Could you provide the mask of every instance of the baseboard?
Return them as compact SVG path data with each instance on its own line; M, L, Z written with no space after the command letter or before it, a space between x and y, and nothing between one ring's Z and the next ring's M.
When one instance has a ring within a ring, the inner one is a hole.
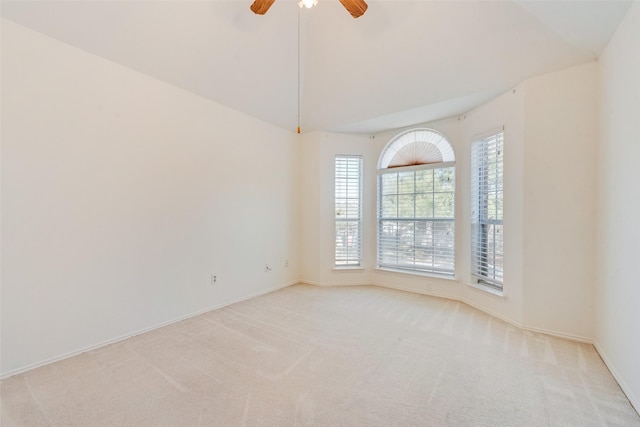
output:
M379 283L348 283L344 284L324 283L309 281L300 281L299 283L322 287L333 286L374 286L419 294L461 302L483 312L521 329L536 333L540 333L552 336L590 344L593 344L593 339L586 337L550 330L540 328L530 327L508 318L476 303L471 302L466 299L451 295L430 291L432 290L421 290L395 285L391 285Z
M378 283L374 283L371 285L375 286L390 289L398 290L402 291L415 293L428 296L447 299L455 301L459 301L460 299L454 296L440 293L429 290L421 290L395 285L390 285Z
M300 281L296 280L260 291L249 294L245 296L197 311L156 325L119 336L115 338L111 339L54 357L6 372L0 373L0 380L1 380L53 363L73 357L86 352L90 351L128 339L187 319L195 317L208 312L214 310L266 294L300 283Z
M552 336L571 340L591 344L593 344L593 339L590 338L572 334L545 329L532 327L525 325L494 312L487 308L463 298L460 301L470 306L508 323L514 326L524 330L536 333L540 333Z
M393 285L389 285L376 283L373 285L381 287L410 292L458 301L492 316L521 329L532 332L545 334L548 335L591 344L594 343L592 339L576 335L538 328L530 327L522 324L492 311L485 307L469 301L468 299L426 290L416 290L411 288Z
M632 391L619 374L597 340L593 340L593 345L607 367L629 401L631 405L634 409L640 416L640 399Z
M531 327L515 323L514 325L531 332L539 333L570 340L580 342L587 344L593 344L593 339L591 338L585 337L578 335L571 334L559 332L551 330L540 328Z
M322 287L337 287L360 286L367 286L372 284L369 282L359 282L339 283L335 283L319 282L303 280L297 283L304 284Z

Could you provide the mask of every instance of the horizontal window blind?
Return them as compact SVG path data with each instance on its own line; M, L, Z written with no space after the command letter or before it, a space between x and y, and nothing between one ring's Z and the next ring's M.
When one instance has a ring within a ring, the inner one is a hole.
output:
M472 261L471 270L472 274L478 281L502 290L503 284L503 179L504 135L501 131L472 143L471 175L472 195L471 230L472 234L471 251Z
M399 171L389 169L381 172L379 176L378 219L378 265L382 267L448 275L454 275L455 269L455 166L449 167L428 167Z
M335 160L335 266L340 267L361 266L361 205L362 183L362 156L346 156L338 155Z

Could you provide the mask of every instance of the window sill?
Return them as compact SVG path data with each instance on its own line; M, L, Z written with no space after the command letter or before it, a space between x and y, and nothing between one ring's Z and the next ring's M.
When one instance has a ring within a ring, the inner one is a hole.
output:
M385 267L376 267L374 270L387 273L392 273L404 275L424 277L433 278L451 281L458 281L454 276L441 274L431 273L398 269L394 269Z
M504 290L501 291L490 286L482 284L483 283L471 283L465 282L466 285L471 287L482 291L496 296L504 298L505 296Z
M344 271L351 272L364 271L365 269L364 267L360 266L343 266L345 267L339 266L334 266L331 271Z

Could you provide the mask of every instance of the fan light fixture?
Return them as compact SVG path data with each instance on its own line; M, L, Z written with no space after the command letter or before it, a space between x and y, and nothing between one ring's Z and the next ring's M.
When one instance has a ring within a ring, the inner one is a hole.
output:
M300 8L307 7L305 8L310 8L317 5L318 1L319 0L300 0L298 3L298 4Z
M365 0L339 0L346 10L350 13L353 18L357 18L363 15L367 11L368 6ZM254 0L250 8L255 13L259 15L264 15L275 1L276 0ZM300 0L298 4L301 7L311 8L317 4L317 0Z

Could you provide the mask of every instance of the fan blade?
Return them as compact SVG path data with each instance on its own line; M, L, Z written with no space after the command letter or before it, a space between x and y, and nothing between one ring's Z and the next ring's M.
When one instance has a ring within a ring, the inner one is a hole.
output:
M264 15L268 10L274 2L276 0L255 0L251 6L250 8L255 14Z
M354 18L358 18L364 14L368 7L367 3L363 0L340 0L340 2Z

